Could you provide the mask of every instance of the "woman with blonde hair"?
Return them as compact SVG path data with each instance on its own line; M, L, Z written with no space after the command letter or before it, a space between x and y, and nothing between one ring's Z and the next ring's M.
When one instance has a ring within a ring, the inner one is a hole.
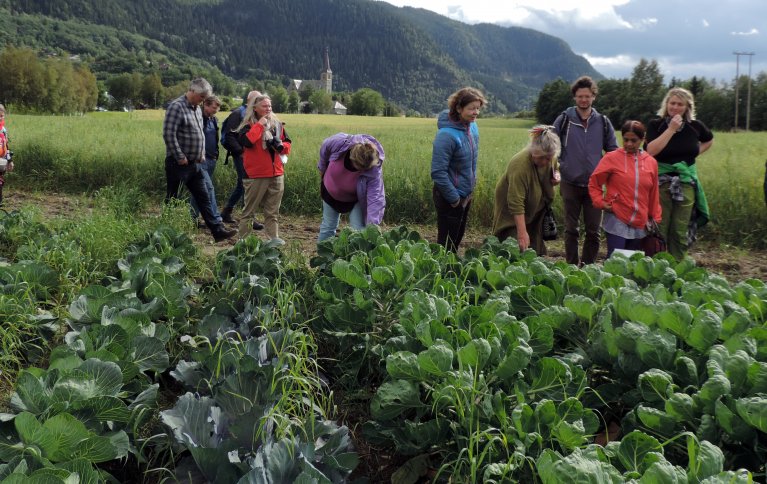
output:
M649 121L645 150L658 161L659 196L664 220L659 225L660 235L665 239L668 252L678 259L682 259L686 254L689 247L696 237L696 229L708 223L709 213L706 198L697 175L696 161L697 156L707 151L713 144L713 133L701 122L695 119L695 107L694 98L691 92L677 86L668 91L661 104L658 114L659 118Z
M349 213L349 224L354 230L359 230L370 224L379 225L382 221L386 203L382 167L385 155L382 145L372 136L365 134L354 134L338 133L324 140L320 149L318 166L321 176L321 194L323 209L323 216L319 233L318 242L334 236L339 223L340 213Z
M553 126L539 125L530 130L530 141L526 147L512 157L505 172L496 185L495 194L493 234L502 241L515 234L521 252L531 247L540 255L546 255L546 249L543 239L543 219L545 211L552 203L554 196L554 188L560 181L558 166L558 159L561 150L560 139Z
M242 220L240 222L240 235L242 239L252 233L255 213L258 208L262 208L264 215L264 230L267 236L278 244L283 246L284 242L279 236L277 219L284 190L284 165L291 150L291 141L284 130L283 125L272 111L271 98L266 94L261 94L249 100L243 119L237 129L239 142L243 148L243 166L245 174L243 180L245 204Z

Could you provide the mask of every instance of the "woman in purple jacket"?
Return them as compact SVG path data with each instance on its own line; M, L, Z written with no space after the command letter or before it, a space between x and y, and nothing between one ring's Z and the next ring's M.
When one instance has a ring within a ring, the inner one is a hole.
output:
M383 148L375 138L366 134L354 134L338 133L326 139L321 146L318 167L321 174L321 196L323 203L323 218L320 228L318 241L320 242L335 235L341 213L349 213L349 222L352 229L359 230L370 224L380 224L383 218L385 206L385 195L382 166L385 156Z

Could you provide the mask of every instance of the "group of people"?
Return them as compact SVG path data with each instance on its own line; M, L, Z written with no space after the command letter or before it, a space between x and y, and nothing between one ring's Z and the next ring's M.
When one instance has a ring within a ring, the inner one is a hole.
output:
M669 90L648 127L638 120L627 120L620 127L624 147L619 148L612 123L592 106L598 93L597 85L591 78L584 76L574 82L570 89L576 104L557 116L552 125L539 125L530 130L530 140L527 146L511 158L495 189L493 234L502 240L515 236L521 251L531 247L540 255L547 253L543 238L543 219L555 196L554 187L558 185L564 208L565 229L564 233L565 257L568 264L583 265L595 262L600 250L600 228L606 233L608 257L615 249L638 250L649 231L656 228L673 257L682 260L695 237L696 229L708 222L709 213L704 191L697 176L696 158L711 147L714 134L696 118L694 98L688 90L678 87ZM433 149L431 171L438 228L438 243L455 252L463 237L476 181L479 140L476 117L486 102L480 91L465 87L453 94L448 101L449 109L440 114ZM581 219L584 229L583 246L579 249Z
M686 88L670 88L649 127L637 120L626 120L620 127L623 145L619 148L612 122L592 106L598 93L597 83L585 75L572 84L571 91L575 104L559 114L552 124L533 127L528 145L512 157L495 188L493 234L502 240L515 236L521 251L532 247L540 256L546 253L543 235L544 215L550 210L558 185L564 208L564 241L566 262L577 265L595 263L600 249L600 229L605 233L608 257L615 249L638 250L649 230L657 229L674 258L682 259L695 238L696 229L708 221L708 205L696 171L696 157L711 148L714 134L695 117L694 97ZM284 190L284 167L292 146L283 124L273 112L269 96L254 90L248 94L245 105L231 112L220 138L233 158L238 181L222 212L218 211L212 179L219 153L219 129L216 116L221 104L205 79L194 79L187 92L169 104L163 127L166 150L167 200L177 197L180 184L185 183L192 197L192 216L200 215L216 241L232 237L239 232L224 225L236 222L231 212L242 197L245 203L239 229L241 238L261 229L269 239L284 245L278 230L278 214ZM480 91L466 86L449 96L447 109L439 114L431 161L432 194L437 217L437 242L455 253L464 237L477 180L479 133L476 120L487 101ZM384 151L380 142L370 135L338 133L325 139L319 150L320 193L323 207L318 242L336 235L341 214L347 214L352 229L382 223L386 202L383 174ZM259 208L263 213L263 225L254 219ZM584 229L583 243L580 247L581 221Z
M163 136L166 147L165 165L167 184L166 201L177 198L182 182L191 194L192 216L196 219L199 214L217 242L238 235L245 238L255 230L263 230L267 238L279 245L286 243L279 237L278 216L284 190L284 168L291 150L291 141L282 123L272 110L271 100L268 95L254 90L248 94L245 105L232 111L222 127L221 141L231 156L237 172L237 183L223 210L219 214L212 178L219 155L219 128L216 116L221 104L206 80L199 78L192 81L187 92L168 105L163 125ZM351 227L358 230L369 224L380 224L384 215L385 197L382 169L385 153L380 143L371 135L338 133L326 139L321 145L318 165L323 212L318 242L335 235L342 213L348 213ZM238 230L225 226L234 223L233 209L244 198L244 207ZM259 208L263 214L263 223L256 221L255 216Z
M239 225L239 233L243 238L256 229L263 229L269 239L280 245L285 243L279 237L277 219L284 189L284 167L291 148L291 142L277 116L273 113L269 96L256 91L249 92L244 109L238 108L231 114L233 128L223 133L227 148L232 154L237 174L237 183L223 211L219 213L212 178L219 155L219 129L216 115L222 102L212 93L211 84L199 77L191 82L188 91L168 105L163 125L163 137L166 148L165 168L167 184L166 201L177 198L182 182L191 194L192 215L195 219L200 215L216 241L224 240L235 236L238 230L227 227L224 223L237 223L231 214L237 203L244 198L243 216ZM255 212L258 207L263 208L264 224L254 221Z

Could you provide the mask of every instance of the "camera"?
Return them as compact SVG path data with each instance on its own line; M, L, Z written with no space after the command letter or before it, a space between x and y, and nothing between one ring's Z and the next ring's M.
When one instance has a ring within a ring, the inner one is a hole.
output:
M282 140L276 136L272 138L270 142L270 146L275 152L280 153L284 150L284 146Z

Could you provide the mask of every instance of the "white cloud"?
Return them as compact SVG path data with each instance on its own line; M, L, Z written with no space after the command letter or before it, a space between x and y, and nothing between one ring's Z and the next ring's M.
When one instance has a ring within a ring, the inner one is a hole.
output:
M751 29L751 30L743 32L731 32L731 35L736 36L749 36L758 35L759 33L758 29L754 28Z
M626 72L630 73L635 65L639 62L639 58L628 54L621 54L609 57L593 55L586 53L581 53L581 55L598 71L608 78L623 78L627 77Z
M703 27L707 27L706 28L710 26L709 22L705 19L702 19L702 23Z
M615 12L615 7L627 4L631 0L592 0L588 2L573 2L569 0L517 0L501 2L494 0L474 0L470 3L456 0L384 0L388 3L398 6L411 6L431 10L453 19L468 23L478 23L482 22L521 26L537 29L541 29L554 23L561 25L576 25L580 28L603 30L620 28L631 29L633 25Z

